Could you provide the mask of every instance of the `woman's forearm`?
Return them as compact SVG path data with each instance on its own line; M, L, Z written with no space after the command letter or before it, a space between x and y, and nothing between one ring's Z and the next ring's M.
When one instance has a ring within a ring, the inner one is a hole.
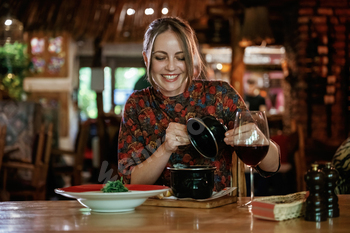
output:
M260 168L265 171L270 172L276 172L279 166L280 158L280 150L278 145L274 142L270 140L270 144L268 152L266 156L259 165Z
M154 184L157 180L163 171L170 158L171 152L167 152L164 148L164 144L163 144L152 154L153 155L140 164L134 167L131 174L131 184Z

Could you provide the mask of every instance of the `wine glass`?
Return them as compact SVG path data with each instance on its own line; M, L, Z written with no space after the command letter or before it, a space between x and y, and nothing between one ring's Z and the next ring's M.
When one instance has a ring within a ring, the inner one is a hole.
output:
M236 113L234 128L234 145L235 151L240 160L246 164L249 168L250 172L250 185L251 197L250 201L241 206L250 206L254 198L254 191L253 170L265 157L268 151L270 143L269 130L265 111L255 111L243 110Z

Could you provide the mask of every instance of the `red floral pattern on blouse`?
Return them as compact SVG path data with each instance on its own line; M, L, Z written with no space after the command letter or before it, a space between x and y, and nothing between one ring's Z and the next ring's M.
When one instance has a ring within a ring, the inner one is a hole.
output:
M118 157L119 174L123 176L123 180L129 184L133 167L141 163L151 156L158 147L162 144L169 122L178 122L182 124L186 124L187 120L194 117L200 118L210 114L215 117L229 129L233 128L235 116L237 109L245 109L246 107L240 95L227 82L195 80L186 92L174 97L165 97L162 93L151 87L135 92L130 96L125 105L118 141ZM167 165L169 167L179 163L191 165L211 165L216 167L214 191L219 191L230 185L231 177L231 165L233 148L228 146L214 159L205 158L199 154L191 144L184 146L180 146L176 152L172 154ZM169 186L170 174L169 169L164 168L163 173L156 183Z

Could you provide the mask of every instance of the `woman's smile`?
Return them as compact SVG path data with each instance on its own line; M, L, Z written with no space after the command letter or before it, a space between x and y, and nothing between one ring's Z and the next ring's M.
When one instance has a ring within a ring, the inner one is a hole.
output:
M171 74L165 74L167 75L162 75L167 81L171 82L176 81L179 76L178 74L173 74L169 75Z

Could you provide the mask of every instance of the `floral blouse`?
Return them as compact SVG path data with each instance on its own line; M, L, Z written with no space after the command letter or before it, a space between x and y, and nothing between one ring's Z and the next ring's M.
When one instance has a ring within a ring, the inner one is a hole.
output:
M185 93L172 97L167 97L153 87L149 87L139 91L135 91L129 98L125 104L118 141L118 167L119 173L123 178L126 183L130 182L132 167L139 165L151 156L164 141L167 127L170 122L174 122L186 124L188 119L196 117L200 118L207 115L211 115L215 117L229 129L233 129L236 110L246 108L244 101L238 93L227 82L219 81L214 81L194 80ZM227 145L217 157L211 159L206 158L199 154L193 146L191 144L184 146L180 146L177 151L170 156L167 167L173 167L174 164L199 165L211 165L216 167L214 179L215 183L214 191L219 191L230 185L231 177L231 166L233 147ZM164 171L157 181L156 184L169 186L170 178L170 170L164 167Z

